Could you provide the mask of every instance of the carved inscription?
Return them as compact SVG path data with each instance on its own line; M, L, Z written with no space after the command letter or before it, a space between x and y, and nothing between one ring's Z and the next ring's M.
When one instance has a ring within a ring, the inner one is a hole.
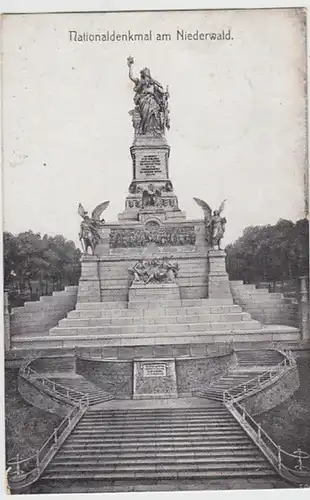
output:
M160 158L156 155L152 154L148 154L150 155L145 155L141 158L140 163L140 172L145 175L150 177L154 176L162 171L161 166Z
M143 367L143 376L144 378L151 377L166 377L167 375L167 364L165 363L155 363L149 364L151 363L146 363L142 365Z

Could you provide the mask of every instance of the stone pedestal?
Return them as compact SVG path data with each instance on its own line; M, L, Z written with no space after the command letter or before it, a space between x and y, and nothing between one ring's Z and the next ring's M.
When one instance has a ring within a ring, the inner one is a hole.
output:
M224 299L232 299L232 297L229 282L229 278L226 269L226 255L225 251L221 250L209 250L208 256L209 264L208 294L209 298Z
M81 276L79 282L78 291L77 302L100 302L101 299L100 294L99 262L99 257L90 255L83 255L81 259Z
M168 398L177 397L177 388L175 362L175 358L165 358L161 359L144 359L134 360L133 399L147 399Z
M151 302L153 303L158 301L162 303L168 301L180 301L181 306L180 296L180 292L179 287L177 283L152 283L148 284L140 283L133 283L129 290L128 307L134 306L137 301L138 303L145 302Z
M133 167L133 172L132 181L129 187L129 192L125 202L125 211L118 215L119 221L140 221L144 224L149 217L157 219L161 221L170 220L176 220L180 221L185 220L185 214L179 209L177 196L174 193L172 183L169 178L169 160L170 148L164 136L140 135L136 135L130 149Z

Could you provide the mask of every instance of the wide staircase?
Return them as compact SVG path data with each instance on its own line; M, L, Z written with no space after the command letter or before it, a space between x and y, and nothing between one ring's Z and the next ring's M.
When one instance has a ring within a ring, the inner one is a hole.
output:
M233 303L232 299L187 299L185 300L155 301L143 300L132 302L119 302L77 303L75 310L69 312L66 318L61 320L58 325L50 330L49 335L30 335L26 336L16 335L12 338L14 348L34 348L83 347L130 345L154 345L159 343L168 344L177 344L188 343L190 335L191 342L225 342L233 338L235 342L247 342L294 341L299 339L299 333L297 328L277 325L262 325L259 321L253 320L249 314L243 311L240 306Z
M259 350L251 349L252 350L237 351L237 366L229 369L227 373L218 379L207 384L202 388L200 388L194 393L198 396L217 401L223 401L223 391L245 384L249 381L259 376L261 385L269 379L269 374L267 370L271 367L274 367L283 361L284 357L279 351L270 349Z
M134 483L143 480L207 479L276 477L276 473L271 466L230 413L223 405L212 401L209 406L200 408L182 408L115 410L92 410L86 413L43 473L40 482L69 480L74 482L83 481L130 481Z

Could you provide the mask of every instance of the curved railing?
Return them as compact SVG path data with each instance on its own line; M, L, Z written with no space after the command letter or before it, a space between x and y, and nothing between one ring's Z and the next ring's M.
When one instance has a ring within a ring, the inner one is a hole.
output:
M283 374L286 373L292 369L296 369L296 362L292 355L281 352L285 356L282 362L272 367L268 370L252 378L241 384L239 384L227 390L223 391L223 400L224 402L228 401L232 399L239 401L245 397L248 397L254 393L272 384L277 380L282 377Z
M261 426L247 411L239 402L245 398L273 383L289 371L297 368L296 362L290 351L280 351L284 358L282 362L260 375L230 389L223 391L223 400L225 405L229 410L245 431L261 450L268 460L282 477L293 484L297 484L302 487L310 482L310 456L299 448L292 453L285 451L281 446L277 445Z
M69 399L73 403L79 403L82 398L87 402L89 397L88 393L84 393L68 387L62 385L49 379L43 375L38 373L34 370L28 366L21 369L19 375L33 382L39 383L42 387L42 388L59 396Z
M310 465L309 454L305 453L299 448L292 453L289 453L280 446L275 443L272 439L246 410L242 405L232 398L229 402L227 400L225 405L242 427L261 450L268 460L282 477L293 484L302 486L308 484L310 480Z
M18 454L16 458L8 460L8 485L10 489L18 491L22 490L38 480L38 479L48 464L65 440L70 434L89 406L89 400L88 395L73 389L69 389L55 382L53 382L29 367L33 359L30 359L25 362L20 369L20 375L25 378L41 384L44 388L70 400L73 406L72 410L68 414L62 421L59 426L55 428L52 434L34 454L21 460Z

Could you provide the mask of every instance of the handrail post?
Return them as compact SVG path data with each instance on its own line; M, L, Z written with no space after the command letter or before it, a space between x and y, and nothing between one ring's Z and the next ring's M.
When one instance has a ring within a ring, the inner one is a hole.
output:
M40 460L39 449L36 453L36 465L38 469L40 465Z
M246 418L245 407L242 406L242 419L245 421Z
M20 456L21 455L17 454L16 459L16 475L19 476L21 475L20 462Z
M56 445L58 441L57 432L57 428L54 428L54 442Z
M282 460L281 451L281 447L279 446L277 446L277 455L279 470L281 470L282 466Z
M303 470L302 455L302 451L299 447L297 450L298 465L297 467L299 471L302 471Z
M258 424L258 440L260 444L261 441L261 424Z

